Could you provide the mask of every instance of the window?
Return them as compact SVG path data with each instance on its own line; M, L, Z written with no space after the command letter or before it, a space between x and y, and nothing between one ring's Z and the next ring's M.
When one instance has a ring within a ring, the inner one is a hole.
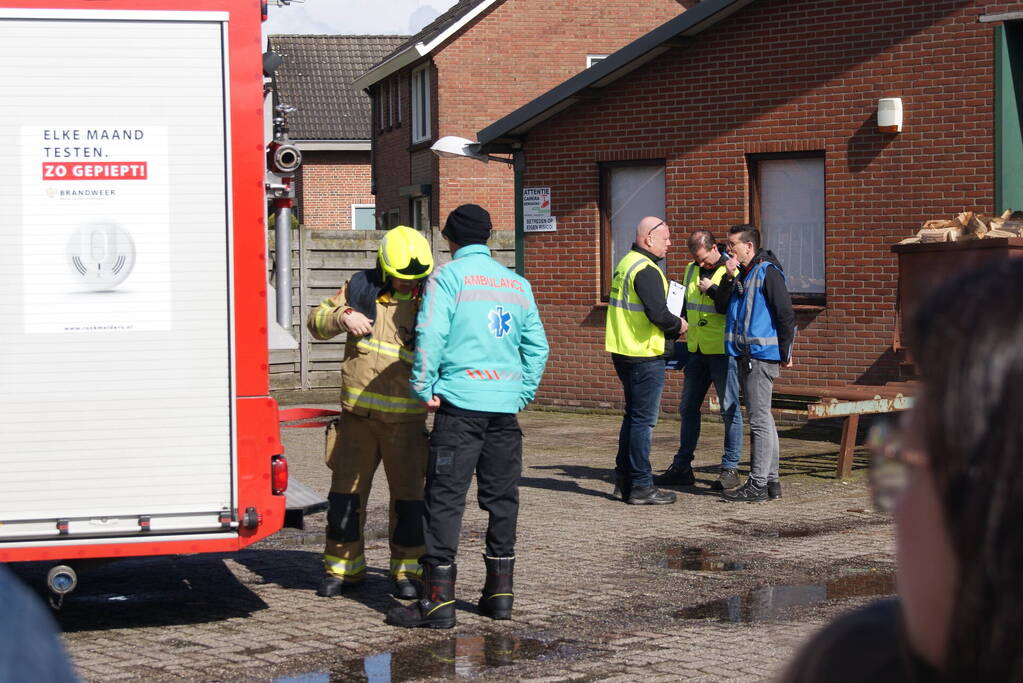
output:
M421 231L427 231L431 228L430 213L430 202L429 197L416 197L411 200L412 227Z
M635 239L636 226L643 217L650 216L665 217L665 174L663 161L650 161L637 162L610 162L601 165L601 300L607 300L612 274L617 263L629 250Z
M386 129L387 123L387 102L385 84L381 83L376 86L376 101L378 113L379 129L382 131Z
M400 97L400 84L399 77L395 76L390 82L390 113L392 125L399 126L401 122Z
M354 229L359 229L372 230L376 228L375 211L375 205L371 204L352 204L351 227Z
M429 65L427 64L412 72L411 81L412 136L412 144L428 140L431 136L430 90Z
M751 214L754 222L761 230L764 247L773 251L779 260L785 273L787 285L796 303L823 303L825 294L825 197L824 154L819 152L770 155L753 155L749 158L751 185Z
M604 54L591 54L587 55L586 62L586 67L589 68L608 57L608 55Z

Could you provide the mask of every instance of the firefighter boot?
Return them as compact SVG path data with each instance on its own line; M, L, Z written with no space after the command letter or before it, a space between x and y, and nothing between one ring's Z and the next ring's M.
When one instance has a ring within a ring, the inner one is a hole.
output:
M497 620L506 620L511 619L513 600L513 578L515 558L509 557L495 558L484 555L486 567L486 579L478 605L481 613Z
M409 628L418 627L441 628L453 628L456 624L454 590L458 568L454 563L445 566L424 565L425 596L407 606L394 608L388 611L385 620L386 624Z

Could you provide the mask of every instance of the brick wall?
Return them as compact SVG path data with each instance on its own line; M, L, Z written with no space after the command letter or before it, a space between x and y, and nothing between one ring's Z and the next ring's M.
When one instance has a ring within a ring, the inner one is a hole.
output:
M299 218L308 230L333 229L352 229L352 204L374 204L375 199L370 190L370 155L368 151L308 151L303 154L303 162L296 185L296 200Z
M609 54L697 3L693 0L574 0L570 3L553 3L548 0L505 0L470 23L460 34L432 54L432 102L434 138L450 134L474 139L477 131L585 68L587 54ZM447 213L464 202L479 203L490 210L497 229L514 229L513 174L508 164L483 164L469 160L446 160L429 164L416 158L428 150L410 147L409 74L416 65L401 72L402 127L377 133L377 211L400 208L404 217L408 211L408 202L398 197L398 186L414 183L430 183L435 190L431 206L435 224L442 225Z
M608 88L600 99L575 105L534 129L527 139L526 185L551 186L558 233L526 235L526 273L536 292L554 353L538 397L542 404L593 406L618 405L620 389L603 346L605 310L598 302L599 258L598 165L601 161L666 158L667 218L675 233L669 276L679 280L685 260L684 236L699 228L721 236L728 225L749 220L746 154L803 150L825 151L827 305L799 310L794 369L783 371L783 382L824 384L875 383L897 375L899 360L892 351L897 263L889 246L915 232L925 218L947 218L964 209L993 210L993 26L977 23L977 15L1011 8L961 0L761 0L697 37L691 47L670 51ZM875 115L878 97L901 95L905 110L904 132L896 136L877 133ZM665 392L664 409L677 407L679 378L673 375Z

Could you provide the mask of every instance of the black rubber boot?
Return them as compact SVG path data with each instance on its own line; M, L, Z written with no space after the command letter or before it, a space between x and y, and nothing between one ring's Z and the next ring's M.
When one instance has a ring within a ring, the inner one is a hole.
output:
M406 606L393 608L386 614L385 623L408 628L421 627L450 629L456 625L454 590L457 573L456 564L441 566L423 565L426 596Z
M496 620L510 620L513 603L513 578L515 558L511 557L495 558L484 555L486 570L486 579L478 605L481 613Z
M322 597L334 597L339 596L350 591L356 586L360 585L361 582L347 583L340 578L330 574L324 576L316 591L316 595Z

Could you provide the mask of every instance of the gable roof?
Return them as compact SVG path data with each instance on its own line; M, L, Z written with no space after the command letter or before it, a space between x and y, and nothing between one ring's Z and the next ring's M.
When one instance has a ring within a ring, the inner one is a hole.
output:
M437 47L490 7L503 0L460 0L416 34L398 46L390 53L359 75L353 84L356 89L364 89L400 70L434 51Z
M371 105L369 96L350 85L356 77L406 40L406 36L322 35L270 35L268 48L285 59L273 76L279 102L295 106L297 110L288 116L289 134L293 141L368 141L371 137Z
M684 48L690 38L713 26L756 0L706 0L642 36L596 64L560 84L478 132L477 141L483 145L482 152L490 151L516 141L533 127L581 100L591 100L599 95L601 90L639 67L671 49Z

